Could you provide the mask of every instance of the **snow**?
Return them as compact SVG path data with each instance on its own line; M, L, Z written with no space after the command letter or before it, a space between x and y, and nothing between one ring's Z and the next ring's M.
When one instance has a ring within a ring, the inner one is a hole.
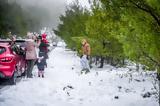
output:
M158 102L153 94L150 98L142 98L142 94L149 91L154 91L152 83L154 79L150 76L139 72L130 73L127 68L115 68L111 66L106 65L104 69L93 68L90 73L81 75L80 72L81 68L80 63L80 58L76 56L76 53L62 47L57 47L49 54L50 56L48 62L48 66L45 72L45 78L37 78L37 67L34 68L34 78L32 79L23 78L17 85L9 87L8 89L4 88L5 89L0 90L0 106L158 106ZM132 79L129 79L129 75L132 75ZM135 80L135 79L141 80L139 82ZM115 99L115 96L118 96L118 99ZM118 88L123 87L120 89Z
M57 44L58 47L65 47L66 45L64 41L59 41Z

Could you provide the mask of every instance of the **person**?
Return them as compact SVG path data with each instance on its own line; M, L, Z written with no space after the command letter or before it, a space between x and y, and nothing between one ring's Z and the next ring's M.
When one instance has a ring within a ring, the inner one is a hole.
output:
M32 72L35 62L37 58L36 49L35 48L36 46L34 42L34 38L32 34L28 34L27 37L27 39L25 43L26 56L25 57L27 65L27 78L32 78L33 76L32 77Z
M10 31L10 38L11 42L9 43L11 46L11 50L16 54L20 54L20 48L17 46L16 41L16 35L12 35Z
M47 53L49 52L46 51L48 46L49 46L48 43L47 44L44 40L43 41L44 37L43 35L41 40L40 38L39 52L39 54L38 58L39 56L37 64L38 70L38 77L40 77L44 78L44 70L47 64L46 59L48 58L48 54Z
M45 58L48 59L49 57L48 56L48 52L49 50L48 49L49 43L47 39L47 34L43 33L45 34L42 34L42 35L41 39L42 37L42 42L48 46L44 46L43 48L43 52L45 53ZM47 68L47 61L45 65Z
M81 62L80 60L82 68L81 74L84 70L85 72L86 73L90 72L90 70L89 61L91 49L89 44L86 39L83 39L82 42L82 51Z
M10 37L11 41L10 45L13 46L14 45L16 40L16 36L15 35L11 35Z

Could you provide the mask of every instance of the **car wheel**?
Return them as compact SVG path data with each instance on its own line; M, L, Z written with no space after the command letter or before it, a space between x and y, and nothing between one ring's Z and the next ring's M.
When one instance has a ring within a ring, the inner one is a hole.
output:
M9 84L12 85L16 85L16 81L17 77L15 71L14 73L10 79L9 80Z

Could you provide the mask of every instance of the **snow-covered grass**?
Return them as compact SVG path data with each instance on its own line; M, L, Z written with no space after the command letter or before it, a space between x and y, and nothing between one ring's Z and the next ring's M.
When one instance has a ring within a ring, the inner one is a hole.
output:
M147 92L156 92L154 88L152 82L155 80L150 75L146 75L146 73L140 72L131 72L126 68L115 68L111 66L106 65L104 69L93 68L90 73L81 75L80 72L81 69L79 59L74 52L64 49L66 48L56 47L50 54L48 62L48 66L45 72L45 78L37 78L37 69L35 66L34 73L35 77L32 79L22 79L18 84L0 92L0 106L158 106L158 102L155 96L151 94L151 97L147 98L143 98L143 94Z

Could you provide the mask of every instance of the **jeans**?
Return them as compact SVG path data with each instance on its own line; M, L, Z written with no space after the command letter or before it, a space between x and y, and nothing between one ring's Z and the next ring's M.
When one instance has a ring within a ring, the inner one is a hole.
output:
M27 73L26 71L27 75L27 78L32 78L32 72L35 62L35 60L27 60Z

